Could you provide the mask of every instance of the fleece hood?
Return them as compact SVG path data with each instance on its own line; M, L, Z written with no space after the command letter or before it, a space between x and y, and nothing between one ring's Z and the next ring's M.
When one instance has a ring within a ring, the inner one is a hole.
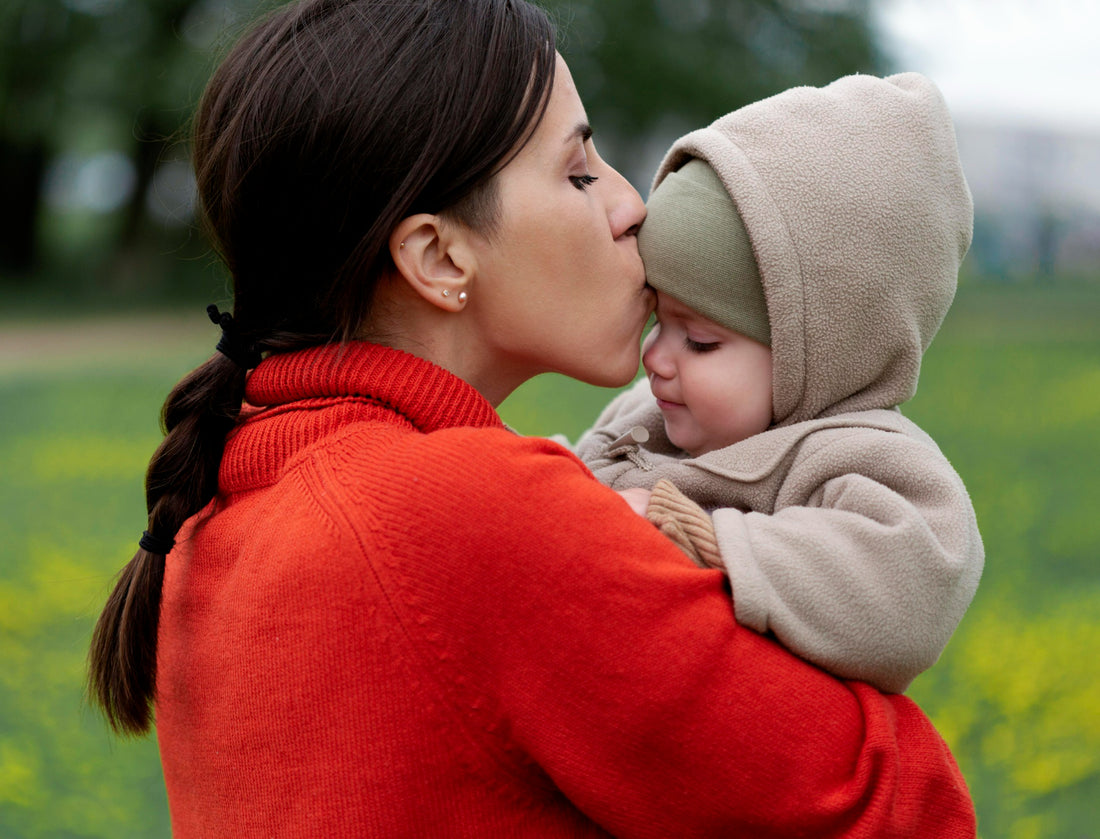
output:
M906 73L882 79L864 75L847 76L823 88L799 87L745 107L677 140L661 163L653 187L692 158L704 159L724 183L742 218L759 268L771 326L774 424L783 425L846 412L895 407L915 395L922 356L943 321L954 295L959 267L971 241L974 216L971 196L960 165L952 122L940 92L920 74Z

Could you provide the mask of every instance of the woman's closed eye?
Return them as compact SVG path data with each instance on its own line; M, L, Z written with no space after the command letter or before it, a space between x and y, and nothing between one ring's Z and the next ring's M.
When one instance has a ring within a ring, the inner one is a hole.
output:
M577 189L584 191L587 187L596 181L599 177L586 174L578 176L570 176L569 179Z

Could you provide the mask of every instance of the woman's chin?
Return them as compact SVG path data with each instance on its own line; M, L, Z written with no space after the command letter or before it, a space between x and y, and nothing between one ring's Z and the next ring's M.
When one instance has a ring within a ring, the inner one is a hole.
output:
M605 367L597 371L591 371L590 375L578 378L588 384L609 388L618 388L623 387L631 383L637 375L640 365L640 357L634 359L632 363L625 363L620 367Z

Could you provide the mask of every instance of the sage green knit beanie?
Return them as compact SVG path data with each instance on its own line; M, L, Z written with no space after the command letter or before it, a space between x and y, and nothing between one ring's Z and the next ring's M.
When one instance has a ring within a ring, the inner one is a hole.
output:
M638 235L638 243L649 284L717 323L770 347L770 327L765 298L758 269L749 238L736 206L718 176L704 160L692 159L678 170L668 174L651 194L647 204L648 213Z

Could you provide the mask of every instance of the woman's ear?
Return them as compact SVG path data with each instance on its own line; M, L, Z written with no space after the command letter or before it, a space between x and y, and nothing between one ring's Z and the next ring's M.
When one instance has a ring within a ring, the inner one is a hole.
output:
M389 239L390 254L401 277L428 302L447 311L457 312L465 307L473 277L473 259L460 230L442 220L438 215L423 213L407 217L396 226Z

